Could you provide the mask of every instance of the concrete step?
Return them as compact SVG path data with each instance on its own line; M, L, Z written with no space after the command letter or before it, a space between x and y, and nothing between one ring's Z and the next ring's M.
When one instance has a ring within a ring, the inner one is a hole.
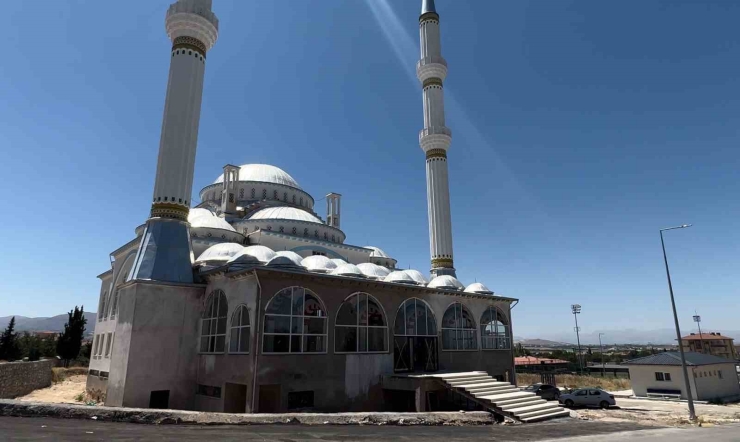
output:
M496 406L502 407L501 406L513 404L525 402L531 400L535 398L540 398L535 395L533 395L529 397L527 396L520 396L508 399L500 399L496 401Z
M486 372L478 371L472 372L450 373L438 374L433 377L441 378L445 380L460 379L467 377L478 376L483 375L487 375Z
M484 385L476 385L466 388L470 391L491 387L515 387L509 383L505 382L497 381L490 381L490 382Z
M493 387L489 387L473 389L466 389L470 394L477 395L491 395L496 394L496 392L512 391L517 391L516 388L512 388L511 386L495 386Z
M514 413L515 416L520 419L526 419L557 412L563 411L563 409L559 407L551 407L549 408L544 408L521 413Z
M484 397L496 395L507 394L512 393L516 393L519 391L515 388L510 388L512 387L506 388L504 387L503 389L499 389L491 391L485 391L475 392L469 393L477 397Z
M561 410L552 413L535 416L527 418L521 418L522 422L527 423L537 422L552 419L564 417L569 417L571 413L567 410Z
M465 381L458 383L453 384L447 383L455 387L468 389L472 388L481 387L495 386L508 385L506 384L501 384L496 381L490 380L477 380ZM509 386L514 387L510 385L510 383Z
M499 401L513 399L528 397L532 396L532 393L526 392L515 391L510 393L496 394L484 396L480 397L483 399L487 399L493 403L497 403Z
M545 403L547 402L539 398L535 399L528 399L505 405L496 405L501 409L505 411L525 406Z
M445 382L451 385L456 386L464 384L475 384L480 383L495 382L490 376L481 376L479 377L475 377L465 378L458 380L446 380Z
M516 415L524 414L535 411L545 409L561 409L556 405L546 402L544 403L527 405L523 404L519 407L508 409L507 411Z

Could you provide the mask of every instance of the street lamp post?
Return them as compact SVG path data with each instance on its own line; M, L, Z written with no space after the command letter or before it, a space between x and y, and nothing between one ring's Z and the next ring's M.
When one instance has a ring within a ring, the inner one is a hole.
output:
M605 377L605 368L604 355L602 343L601 338L601 336L605 334L606 333L599 333L599 341L601 357L602 365L602 377Z
M575 329L577 336L578 352L578 356L580 372L583 373L583 361L579 334L580 328L578 327L577 316L581 311L581 305L577 304L573 304L571 307L575 320Z
M694 322L698 323L697 324L700 336L700 341L702 348L702 353L705 353L705 350L708 350L709 354L713 354L711 352L711 348L706 347L703 340L703 336L700 324L701 320L701 319L700 315L696 314L693 317Z
M664 231L682 228L686 228L692 226L689 224L683 224L685 225L661 229L660 230L661 243L663 252L671 302L674 319L675 327L682 364L682 368L688 401L689 415L689 420L694 421L696 417L692 395L683 347L681 339L681 335L679 323L677 315L674 297L670 275L665 248L663 236Z

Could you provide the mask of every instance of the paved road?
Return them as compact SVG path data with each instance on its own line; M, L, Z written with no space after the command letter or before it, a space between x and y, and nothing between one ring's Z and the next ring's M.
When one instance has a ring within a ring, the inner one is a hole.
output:
M591 436L576 437L563 439L548 439L548 441L559 442L567 441L572 442L612 442L629 440L631 442L694 442L704 440L710 440L713 442L735 442L740 440L740 425L734 424L703 428L667 428L652 430L614 433Z
M467 442L483 440L488 441L539 441L556 437L570 437L640 430L646 427L631 423L608 423L565 419L547 423L510 426L430 427L418 426L409 427L393 426L329 426L275 425L255 426L219 426L149 425L65 419L40 418L0 417L0 441L32 441L43 440L66 441L122 441L145 440L167 441L174 440L179 442L194 441L203 442L224 440L297 442L336 441L381 442L422 440L426 441Z

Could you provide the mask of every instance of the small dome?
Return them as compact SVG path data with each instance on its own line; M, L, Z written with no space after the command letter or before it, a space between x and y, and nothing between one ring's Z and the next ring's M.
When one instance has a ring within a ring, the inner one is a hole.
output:
M188 222L192 222L192 220L202 216L206 216L215 217L215 214L209 210L204 208L190 208L189 211L188 218Z
M297 208L291 207L277 206L279 207L270 207L259 210L253 214L247 219L252 220L281 219L301 221L324 224L320 219L306 211Z
M332 270L329 274L340 276L360 277L364 277L364 276L360 269L356 265L352 264L345 263Z
M347 261L337 258L332 258L334 259L330 259L337 267L344 264L347 264Z
M244 247L240 253L232 257L229 261L230 265L232 263L253 264L251 263L262 264L267 263L275 257L276 253L267 247L259 245L251 245L253 246Z
M363 263L356 265L360 270L366 277L374 279L382 280L391 272L387 268L371 263Z
M226 230L234 232L236 231L229 223L222 218L214 216L202 215L204 216L198 216L194 218L189 220L191 227L198 228L209 228Z
M303 270L300 259L296 260L292 257L283 255L277 255L267 263L267 267L278 267L299 268Z
M312 272L327 273L336 268L338 266L334 262L325 256L319 255L315 255L304 258L301 262L301 265L307 269L307 270Z
M403 270L404 274L405 273L414 280L417 284L422 285L426 285L430 282L429 281L422 273L417 270L411 269L407 269L409 270Z
M293 177L281 169L272 165L262 164L246 164L240 166L239 175L239 181L252 181L272 183L285 185L296 188L301 189L300 187ZM213 184L222 183L224 178L222 173L214 182Z
M401 283L406 284L414 284L412 285L418 284L408 274L403 271L393 271L387 275L384 279L385 282Z
M303 259L303 257L292 251L276 251L276 255L280 256L284 256L289 258L294 261L298 262L300 266L300 264Z
M219 243L208 248L199 256L195 262L196 264L205 263L224 263L230 260L235 255L241 252L244 248L241 244L235 243Z
M377 247L371 246L366 246L362 248L373 250L371 251L370 257L390 258L383 250Z
M484 284L475 282L471 284L466 287L464 291L469 293L484 294L488 294L493 295L493 291L489 290Z
M450 290L464 290L464 285L454 277L449 275L441 275L434 278L429 282L428 287L433 288L445 289Z

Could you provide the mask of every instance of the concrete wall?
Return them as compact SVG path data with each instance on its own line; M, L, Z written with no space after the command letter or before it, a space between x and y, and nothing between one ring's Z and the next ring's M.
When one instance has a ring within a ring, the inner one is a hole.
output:
M681 366L664 366L642 365L631 365L629 368L631 382L633 391L636 396L647 396L647 388L658 389L680 390L683 399L687 399L684 385L685 385ZM655 372L670 373L671 377L671 381L657 381L655 378ZM696 392L691 381L692 392Z
M200 315L203 308L202 304L204 287L199 285L165 284L135 281L126 284L120 289L119 312L115 333L115 344L112 349L110 376L108 382L106 405L133 407L148 407L151 391L170 390L169 407L179 409L193 409L196 384L196 357Z
M728 398L735 398L740 396L740 384L738 384L738 378L734 363L719 364L695 367L691 367L689 373L693 380L692 386L695 390L695 396L699 400L706 400ZM722 376L720 379L720 371Z
M0 363L0 399L11 399L16 397L25 395L37 389L44 388L51 386L52 380L52 367L56 366L56 361L52 360L42 360L44 361Z
M229 302L228 315L229 324L236 305L245 304L249 307L252 341L250 355L198 355L198 384L222 387L222 399L196 395L196 408L202 410L223 411L223 398L226 382L248 385L247 402L254 401L255 411L259 411L258 406L260 386L280 386L280 410L286 410L288 393L295 391L314 390L314 409L329 411L381 410L383 401L382 376L394 373L393 331L396 312L405 299L415 297L426 300L434 312L439 332L445 310L453 303L459 301L466 306L479 326L481 316L489 305L497 306L508 316L510 303L491 297L470 297L462 294L452 295L411 286L399 286L370 281L323 277L311 274L298 274L258 271L259 284L262 290L259 297L258 282L252 275L238 279L219 277L210 282L204 294L203 304L208 294L217 289L223 290ZM324 304L327 313L328 337L326 354L256 354L262 343L256 310L263 314L268 301L282 288L299 285L316 293ZM340 306L347 297L359 291L369 293L382 304L388 326L389 347L387 352L375 354L334 354L334 320ZM479 327L477 331L478 349L470 351L446 351L441 349L441 332L439 347L439 369L453 371L486 370L490 375L513 378L513 354L511 350L481 350ZM252 368L258 366L255 389Z

